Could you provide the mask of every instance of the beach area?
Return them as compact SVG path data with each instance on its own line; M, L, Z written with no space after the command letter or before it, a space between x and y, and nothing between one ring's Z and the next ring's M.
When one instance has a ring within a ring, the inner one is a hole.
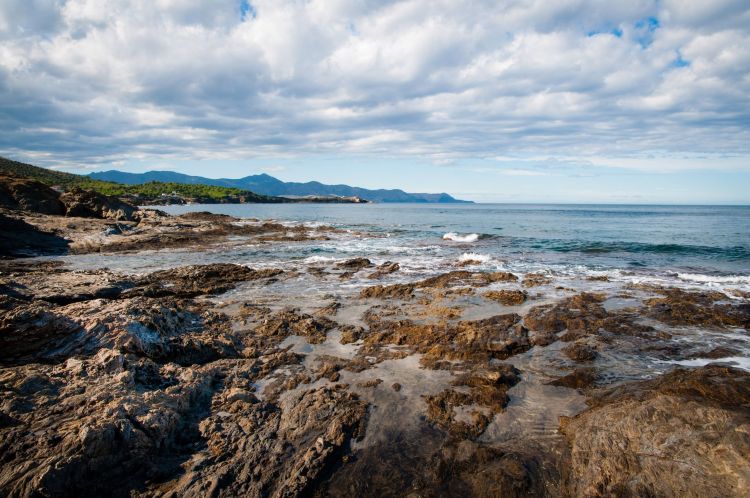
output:
M1 442L0 490L7 496L711 496L745 496L750 490L750 269L747 208L714 207L499 205L455 206L382 205L340 206L184 205L139 209L126 219L64 217L18 211L2 213L67 242L57 254L0 260Z

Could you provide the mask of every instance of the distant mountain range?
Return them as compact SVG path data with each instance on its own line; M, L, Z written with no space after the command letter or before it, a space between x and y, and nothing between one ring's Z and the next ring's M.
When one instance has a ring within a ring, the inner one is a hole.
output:
M371 201L385 203L399 202L414 203L471 203L471 201L458 200L446 193L433 194L427 193L408 193L398 189L380 189L374 190L344 185L327 185L315 181L303 183L293 182L285 182L266 174L253 175L238 179L215 179L197 176L193 176L169 171L151 171L143 173L130 173L113 170L92 173L87 176L93 179L131 185L135 185L155 181L188 184L200 184L216 186L237 188L254 192L258 194L272 196L335 196L358 197Z

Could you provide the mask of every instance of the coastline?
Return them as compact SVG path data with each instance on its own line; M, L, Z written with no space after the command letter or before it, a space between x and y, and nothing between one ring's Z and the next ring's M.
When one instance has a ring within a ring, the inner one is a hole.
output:
M455 244L457 256L420 265L387 259L388 255L296 254L308 243L339 247L378 247L390 234L310 222L251 219L201 212L176 216L143 209L130 221L22 213L22 220L67 241L66 256L0 260L2 298L0 380L5 395L0 428L6 460L0 470L0 487L7 496L23 496L29 491L63 496L109 494L144 496L265 495L400 495L406 490L419 494L590 496L656 494L689 496L744 495L750 487L750 465L746 458L750 368L748 361L749 296L738 288L678 287L601 274L527 271L473 253L474 245L438 237L431 244ZM249 248L256 252L252 264L236 264ZM698 359L714 365L692 367Z

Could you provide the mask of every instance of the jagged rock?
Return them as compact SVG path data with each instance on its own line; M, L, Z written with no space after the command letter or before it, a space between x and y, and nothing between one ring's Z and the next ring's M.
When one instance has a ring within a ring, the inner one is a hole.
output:
M366 258L353 258L340 263L336 264L336 268L347 270L358 271L364 268L372 266L372 262Z
M595 349L586 344L576 342L568 345L562 349L562 352L569 358L577 362L584 362L593 361L598 355Z
M93 191L80 189L81 188L74 187L60 196L60 201L65 205L65 215L71 217L98 218L103 218L115 220L133 220L133 214L139 209L114 197L106 196Z
M235 287L238 283L242 282L273 278L283 273L281 269L271 269L255 270L242 265L230 264L212 264L210 265L196 265L154 272L140 280L138 289L134 289L133 293L146 295L151 297L168 296L190 297L201 295L222 293Z
M527 297L527 292L516 290L500 290L498 291L489 291L484 294L485 298L496 301L506 306L510 306L519 305L526 301Z
M534 287L548 284L552 282L552 279L545 275L541 274L528 274L523 277L522 284L525 287Z
M22 257L40 255L63 254L68 250L69 241L53 233L42 230L20 219L0 213L0 257Z
M282 338L293 335L305 336L310 343L320 343L324 341L328 332L337 326L335 322L323 317L304 314L295 309L289 309L281 311L275 315L264 319L255 329L255 333L262 336Z
M395 262L387 261L376 267L375 271L368 275L368 279L377 279L381 278L386 275L396 272L400 269L400 265Z
M65 206L59 199L60 193L44 184L34 180L9 176L0 175L0 207L22 210L51 215L65 215Z
M497 365L486 370L463 374L453 381L453 386L465 386L469 388L468 392L451 389L447 389L436 395L424 397L428 407L427 416L431 421L448 430L451 434L465 439L478 437L484 431L491 420L490 416L500 412L509 402L507 391L520 380L519 371L511 365ZM470 421L457 420L455 410L463 406L472 407L469 415ZM486 412L480 409L486 407Z
M348 453L350 442L363 436L366 418L366 405L340 386L303 391L287 398L277 406L259 403L250 404L242 401L214 403L213 414L201 423L200 430L209 447L189 463L183 476L158 486L163 496L192 498L211 496L287 497L312 495L332 465Z
M477 287L486 286L492 283L499 282L517 281L517 277L513 274L508 272L472 272L460 270L450 272L425 279L414 283L389 285L385 286L377 285L365 288L360 293L361 298L387 298L408 299L412 297L415 289L448 289L455 286L468 286Z

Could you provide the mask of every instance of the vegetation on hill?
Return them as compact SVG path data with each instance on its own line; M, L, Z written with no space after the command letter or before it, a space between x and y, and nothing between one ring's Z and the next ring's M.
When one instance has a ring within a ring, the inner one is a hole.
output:
M181 199L185 201L213 203L218 202L258 202L269 203L290 202L287 199L256 194L250 191L237 188L215 186L200 184L184 184L168 182L152 182L136 185L125 185L117 183L92 179L86 176L60 172L15 161L0 157L0 173L33 179L51 186L58 186L66 190L77 187L110 196L122 197L142 204L154 202L158 203L175 202Z

